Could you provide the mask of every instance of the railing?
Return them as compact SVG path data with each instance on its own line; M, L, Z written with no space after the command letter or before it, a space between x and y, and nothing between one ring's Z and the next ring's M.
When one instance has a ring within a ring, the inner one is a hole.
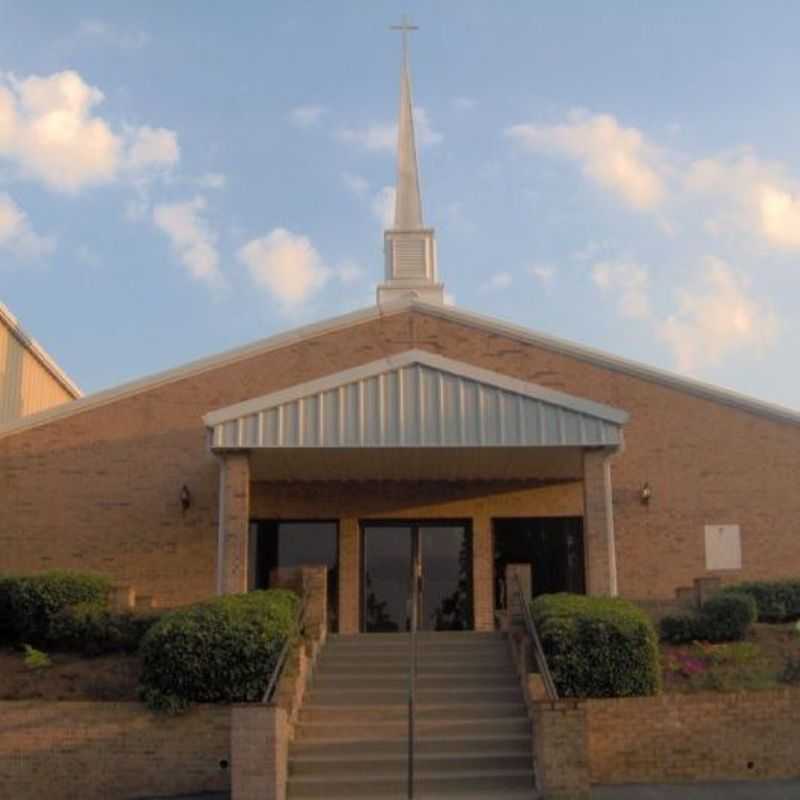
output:
M262 699L262 703L269 703L276 688L290 651L299 636L303 631L305 620L305 615L308 602L308 592L304 586L301 598L293 623L292 627L284 643L272 672L270 679Z
M558 693L548 666L545 655L531 612L528 598L519 575L519 573L514 574L518 598L522 611L522 615L527 633L531 641L535 660L549 700L554 701L558 700Z

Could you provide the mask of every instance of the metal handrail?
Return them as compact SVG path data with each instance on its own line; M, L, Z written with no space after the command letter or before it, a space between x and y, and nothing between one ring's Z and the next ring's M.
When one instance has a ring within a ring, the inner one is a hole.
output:
M546 657L536 628L519 574L515 572L514 577L516 582L519 601L523 611L523 618L528 635L532 643L535 660L549 700L554 701L559 699L557 690L547 663Z
M286 662L290 649L303 629L305 614L308 602L308 593L304 590L301 598L301 602L299 606L294 619L292 628L283 645L278 658L272 672L269 682L262 698L262 703L266 704L270 702Z

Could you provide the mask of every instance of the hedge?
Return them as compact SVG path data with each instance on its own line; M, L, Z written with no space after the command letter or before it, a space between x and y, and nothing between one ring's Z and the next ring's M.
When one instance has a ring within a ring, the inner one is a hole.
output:
M652 623L645 613L632 603L618 598L591 597L583 595L558 594L541 596L533 601L531 609L559 695L567 697L619 697L658 694L661 684L661 676L658 639Z
M755 600L759 622L778 623L800 619L800 580L767 581L740 583L723 589L724 593L734 592L747 594Z
M112 582L103 576L66 571L52 571L36 575L15 577L10 576L0 577L0 639L15 642L25 642L33 644L45 644L49 642L51 621L57 613L68 606L79 604L89 604L99 608L106 606Z
M283 643L292 632L298 601L297 595L285 590L267 590L223 597L165 614L145 635L140 648L143 664L140 682L141 699L153 710L180 711L194 702L224 703L257 701L261 699Z
M159 620L160 616L152 612L144 613L125 610L115 611L89 603L81 603L61 609L52 617L48 637L50 644L60 649L79 652L87 656L95 656L115 652L135 652L147 631Z
M660 631L662 640L675 644L681 644L693 641L723 642L738 641L744 639L757 614L755 600L747 594L732 592L722 592L709 599L695 615L666 616L661 620Z

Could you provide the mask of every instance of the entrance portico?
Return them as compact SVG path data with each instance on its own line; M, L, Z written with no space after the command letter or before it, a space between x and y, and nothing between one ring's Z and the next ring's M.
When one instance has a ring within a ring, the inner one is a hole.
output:
M592 594L617 594L609 458L621 448L625 412L417 349L210 413L205 418L211 447L221 464L218 566L218 592L240 592L252 588L249 581L251 494L258 504L257 517L338 519L339 627L345 633L362 628L363 523L383 518L447 519L454 517L453 497L461 497L458 516L470 523L472 543L472 602L475 628L485 630L494 626L492 519L506 515L501 494L511 487L532 486L570 494L573 512L583 516L583 539L586 591ZM517 503L512 516L536 516ZM261 496L272 495L274 507L265 509ZM396 502L388 498L401 495L406 499Z

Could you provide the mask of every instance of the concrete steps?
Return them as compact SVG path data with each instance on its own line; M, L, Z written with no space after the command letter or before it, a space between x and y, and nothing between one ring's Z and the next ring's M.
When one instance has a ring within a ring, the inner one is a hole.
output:
M534 799L530 728L522 693L513 670L508 643L501 633L448 632L420 634L418 639L415 774L415 791L420 800L496 798L500 800ZM320 658L309 696L301 709L295 739L290 748L288 800L323 798L370 798L380 800L406 797L407 766L409 637L405 634L369 634L354 636L331 636Z

